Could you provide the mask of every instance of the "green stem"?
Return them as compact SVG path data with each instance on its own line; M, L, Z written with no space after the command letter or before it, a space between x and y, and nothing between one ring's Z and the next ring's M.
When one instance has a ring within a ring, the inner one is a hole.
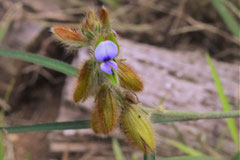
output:
M174 122L179 121L187 121L205 119L214 119L233 118L239 118L240 116L240 110L227 111L223 112L219 111L220 112L200 112L182 111L178 111L166 110L160 111L154 110L153 112L152 110L151 121L154 123Z
M175 111L167 110L161 111L151 110L152 115L151 116L151 121L154 123L174 122L181 121L187 121L203 119L210 119L231 118L239 118L240 116L240 111L238 110L234 111L218 112L200 112L180 111ZM83 129L90 128L90 122L87 120L81 120L83 121L78 121L58 122L46 123L30 125L17 126L9 127L0 127L0 131L3 130L7 130L9 134L10 133L19 133L37 131L61 130L70 129ZM150 111L149 109L148 112Z
M11 127L0 127L0 131L3 130L7 130L9 134L10 133L22 133L36 131L43 131L58 130L75 129L83 129L90 128L90 122L87 120L83 120L81 121L76 121L60 122L56 122L46 123L30 125L15 126Z

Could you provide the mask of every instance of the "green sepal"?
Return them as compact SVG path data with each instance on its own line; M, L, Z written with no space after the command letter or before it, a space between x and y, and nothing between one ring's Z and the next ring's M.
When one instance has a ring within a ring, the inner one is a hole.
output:
M87 31L88 35L87 35L90 39L94 39L95 36L94 33L89 30Z
M119 46L117 41L113 32L112 32L108 35L107 40L109 40L113 42L117 45L118 49L118 55L119 53Z
M106 76L114 86L118 86L118 80L117 73L115 69L111 67L111 68L113 72L113 74L110 74L104 73Z
M103 40L104 42L104 37L101 35L99 35L96 41L95 48L95 50L99 43L101 43Z

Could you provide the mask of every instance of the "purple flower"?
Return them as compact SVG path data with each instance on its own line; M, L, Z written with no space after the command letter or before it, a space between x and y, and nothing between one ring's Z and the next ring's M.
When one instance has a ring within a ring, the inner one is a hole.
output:
M100 65L101 70L108 74L113 74L112 68L115 70L117 70L117 66L118 67L116 63L115 62L111 60L112 61L109 61L105 62Z
M113 74L113 73L112 69L117 70L117 64L113 61L112 61L118 54L118 48L116 44L114 42L107 40L108 41L104 41L100 43L99 43L95 50L95 56L97 60L97 61L102 62L100 66L101 70L106 73L109 74Z

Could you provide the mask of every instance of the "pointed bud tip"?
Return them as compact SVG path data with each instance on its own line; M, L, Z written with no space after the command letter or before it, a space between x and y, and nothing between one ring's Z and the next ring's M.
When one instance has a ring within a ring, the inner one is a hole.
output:
M85 38L83 35L75 30L68 27L58 26L56 26L51 28L51 32L60 40L64 42L64 41L69 42L69 41L74 42L82 43L85 42L86 39Z
M99 18L102 24L104 29L109 29L110 25L110 21L109 14L106 8L104 7L103 6L100 10L99 14Z

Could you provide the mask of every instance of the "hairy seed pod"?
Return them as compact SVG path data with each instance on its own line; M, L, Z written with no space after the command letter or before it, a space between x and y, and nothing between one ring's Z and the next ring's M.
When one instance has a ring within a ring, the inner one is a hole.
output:
M120 127L121 129L129 140L145 153L148 154L154 152L154 147L155 149L154 142L154 138L152 128L149 122L140 111L139 111L131 105L127 105L122 111L120 117Z
M68 43L81 43L85 42L86 38L80 33L75 30L68 27L58 26L56 26L52 28L52 31L57 38L61 41Z
M76 102L82 101L83 103L87 98L92 84L91 75L93 71L93 64L92 60L89 60L85 62L85 63L80 71L80 72L76 88L75 89L73 96L73 100Z
M98 109L97 106L93 112L92 111L91 122L91 127L96 134L101 133L100 131L100 127L101 123L100 124L99 120L100 122Z
M116 119L117 113L117 109L116 100L113 92L112 89L105 85L102 87L97 95L97 101L96 108L92 115L93 116L91 122L91 126L95 133L101 133L105 135L109 133L116 125L116 123L117 117Z
M120 81L120 85L124 88L137 92L138 91L142 91L143 89L143 84L141 80L137 75L132 69L132 68L125 63L121 62L122 61L117 61L118 68L117 73Z

